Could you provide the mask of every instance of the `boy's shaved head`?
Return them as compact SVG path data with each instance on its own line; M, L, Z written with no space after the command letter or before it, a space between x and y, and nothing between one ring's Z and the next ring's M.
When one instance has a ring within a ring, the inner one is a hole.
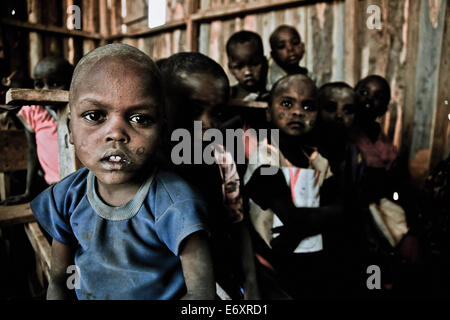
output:
M233 34L228 40L226 44L226 51L228 56L231 56L233 53L233 46L237 44L240 44L248 42L254 42L256 46L256 50L255 55L260 56L264 56L264 52L262 40L258 33L249 31L243 30Z
M39 61L36 65L34 69L34 76L36 76L45 73L55 73L59 74L63 78L67 78L69 84L74 68L67 60L61 57L57 56L47 56Z
M278 34L283 31L289 31L296 36L301 39L300 35L297 30L297 29L292 26L286 25L281 25L275 29L271 34L269 40L270 45L272 49L274 48L276 44L275 43L277 40Z
M288 75L278 80L273 86L270 93L270 102L269 107L272 102L273 98L281 92L285 91L295 83L302 83L305 90L309 90L311 92L312 96L317 97L317 88L313 80L307 76L302 74L294 74L292 75Z
M215 61L202 53L194 52L181 52L171 56L162 64L161 69L165 81L169 86L176 85L180 78L187 76L194 73L200 74L204 74L206 73L214 75L219 80L228 83L228 78L222 67Z
M360 119L374 119L385 114L388 108L391 96L389 83L386 79L378 75L370 75L359 81L356 86L355 89L358 107L358 115Z
M142 70L142 77L147 77L151 78L152 85L156 86L152 93L160 94L157 100L162 101L161 76L158 68L151 58L141 51L132 46L120 43L113 43L97 48L83 57L76 66L70 87L69 98L69 102L72 102L77 89L81 81L87 76L93 72L95 73L104 60L122 62L138 69Z
M318 91L318 96L319 100L323 98L327 98L331 96L332 95L334 91L339 90L348 92L353 98L355 94L353 88L348 84L344 82L333 82L331 83L327 83L321 86L319 90Z

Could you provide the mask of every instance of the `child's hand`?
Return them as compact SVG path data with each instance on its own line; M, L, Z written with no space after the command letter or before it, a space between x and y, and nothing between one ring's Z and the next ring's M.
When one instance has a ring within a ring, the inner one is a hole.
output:
M300 232L296 230L291 228L287 228L286 226L277 227L272 229L272 233L280 233L278 237L274 238L271 242L271 246L275 251L288 254L294 252L294 251L300 242L305 236Z

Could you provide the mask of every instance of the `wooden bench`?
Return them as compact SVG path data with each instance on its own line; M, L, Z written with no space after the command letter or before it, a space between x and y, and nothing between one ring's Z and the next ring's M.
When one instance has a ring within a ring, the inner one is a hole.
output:
M9 89L6 95L6 103L10 105L57 105L58 123L58 149L60 180L77 169L81 166L75 156L73 146L69 144L67 124L68 104L68 91L60 90ZM44 234L31 211L29 203L7 206L0 206L0 228L4 228L19 224L23 224L27 236L31 244L36 255L37 269L41 269L38 273L39 281L43 287L49 279L50 275L51 245ZM18 147L23 145L27 146L27 142L23 140L19 141L20 137L20 133L0 132L0 171L3 181L0 186L2 187L2 198L6 198L9 192L9 182L5 178L7 173L15 170L26 169L26 152Z

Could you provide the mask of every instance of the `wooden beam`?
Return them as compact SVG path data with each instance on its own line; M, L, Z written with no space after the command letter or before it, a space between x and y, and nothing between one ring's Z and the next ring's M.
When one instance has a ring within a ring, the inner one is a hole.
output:
M14 205L5 206L7 205L0 205L0 227L4 227L36 221L36 220L30 208L29 202L24 204Z
M68 103L69 95L69 91L63 90L46 90L26 89L12 88L7 91L6 96L6 103L12 105L30 105L37 104L35 105L53 104L64 104Z
M30 242L35 252L39 259L42 263L44 273L48 281L50 278L51 256L51 247L48 241L39 226L37 222L33 222L25 224L25 231Z
M73 37L79 37L87 39L100 40L102 39L101 35L97 33L78 30L72 30L65 28L56 26L46 25L38 23L23 22L7 18L0 18L0 24L2 24L27 30L33 32L46 33L55 34Z
M152 28L150 29L146 29L128 33L121 33L106 37L105 40L110 41L119 40L123 38L130 38L143 37L153 35L160 33L167 32L174 29L186 29L186 22L185 18L167 23L159 27Z
M219 20L228 19L233 17L265 12L293 7L300 5L309 4L320 1L302 0L264 0L266 1L261 1L250 3L243 2L235 3L231 6L223 8L217 9L218 8L212 9L202 10L195 14L191 16L192 20L198 22L196 23L201 23L213 20Z
M268 107L268 103L263 101L245 101L237 99L234 99L229 102L229 106L233 107L244 108L253 108L264 109Z

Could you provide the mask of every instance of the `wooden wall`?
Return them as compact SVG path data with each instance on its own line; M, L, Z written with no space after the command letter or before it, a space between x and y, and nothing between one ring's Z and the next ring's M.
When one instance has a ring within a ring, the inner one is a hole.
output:
M409 154L412 173L420 184L430 166L447 157L450 151L449 100L449 42L450 4L448 0L336 0L332 1L282 0L167 0L166 25L151 29L147 28L147 9L153 0L63 0L61 8L57 0L48 1L28 0L26 4L41 4L41 18L35 19L29 13L27 22L13 22L11 17L2 17L0 28L3 34L12 28L21 32L37 33L42 47L36 46L38 53L31 53L39 56L47 53L53 48L75 62L85 53L102 43L122 42L134 45L148 54L154 59L164 58L181 51L201 51L220 63L230 77L231 82L236 83L228 71L225 44L231 33L244 29L258 32L263 38L266 56L270 54L268 39L271 32L280 24L292 24L298 29L306 45L306 53L301 63L311 71L319 85L331 81L345 81L352 85L366 75L374 73L385 76L391 85L392 99L389 111L382 120L383 129L393 140L396 146ZM74 3L82 8L83 30L67 33L65 25L67 15L65 8ZM366 25L372 14L367 12L369 5L379 6L381 15L381 29L371 29ZM54 25L59 27L50 32L48 28L34 29L35 24Z

